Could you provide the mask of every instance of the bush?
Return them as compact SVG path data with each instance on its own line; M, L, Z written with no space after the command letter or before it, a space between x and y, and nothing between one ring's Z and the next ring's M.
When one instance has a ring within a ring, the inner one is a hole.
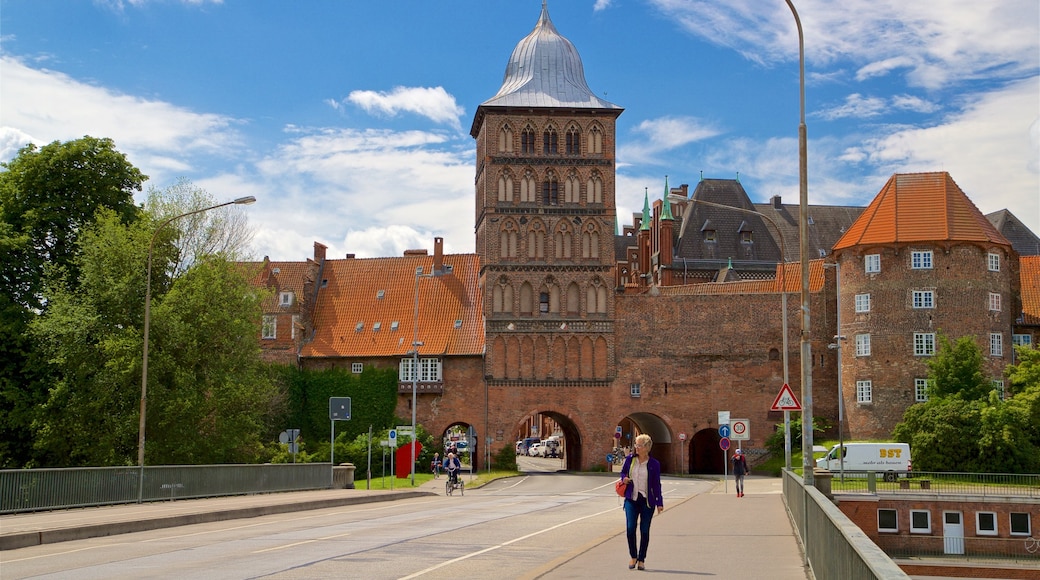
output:
M507 444L492 456L492 469L504 471L517 471L517 466L515 449L513 445Z

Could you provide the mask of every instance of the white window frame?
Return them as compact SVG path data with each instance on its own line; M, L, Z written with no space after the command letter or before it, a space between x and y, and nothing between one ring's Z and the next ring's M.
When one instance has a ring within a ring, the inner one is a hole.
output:
M641 383L630 383L630 396L633 398L641 398Z
M994 253L989 253L987 256L987 263L988 271L995 272L1000 272L1000 254Z
M910 534L931 534L931 521L930 510L922 510L910 509ZM924 514L926 519L926 525L922 527L917 525L916 527L914 518L915 514Z
M1001 378L997 380L993 380L991 384L992 384L994 390L998 391L998 396L1000 400L1005 400L1005 393L1004 382Z
M262 328L261 333L262 339L273 340L277 338L277 316L273 315L262 315Z
M989 310L992 311L998 312L1002 310L1002 306L1001 293L991 292L990 291L988 300Z
M1008 516L1010 535L1013 536L1024 536L1028 537L1031 536L1031 514L1027 512L1010 512ZM1025 531L1015 531L1015 527L1012 518L1015 516L1024 516L1025 522Z
M871 295L868 293L864 294L855 294L855 313L863 313L870 312L871 308Z
M279 306L283 307L287 307L292 305L294 296L292 292L279 292Z
M932 381L931 379L921 378L914 378L914 384L915 388L914 393L914 400L919 403L928 401L928 394L929 386Z
M872 380L856 380L856 395L858 404L868 404L872 403Z
M418 383L442 382L442 364L439 358L427 358L418 358ZM412 382L415 380L414 375L414 359L411 357L401 359L399 370L399 378L400 382Z
M898 533L898 510L891 508L878 508L877 513L877 520L878 532L889 533ZM886 515L891 514L894 520L894 527L882 527L882 512L886 512Z
M995 357L1003 357L1003 337L1002 333L990 333L990 356Z
M881 254L869 254L864 257L864 261L865 273L879 273L881 270Z
M934 309L935 307L934 291L930 290L922 290L918 291L912 291L912 307L915 309Z
M997 516L996 512L988 511L979 511L975 513L976 527L976 535L981 536L995 536L998 534L997 527ZM992 529L983 529L982 516L989 516L991 519Z
M930 249L925 251L911 251L911 269L918 270L933 269L933 253Z
M913 352L914 356L934 356L935 352L935 333L913 333Z
M364 364L360 362L351 362L351 372L354 374L360 374L363 372Z
M857 334L855 337L855 357L865 357L871 355L871 338L870 334Z
M1032 336L1029 334L1013 334L1012 339L1012 344L1015 346L1032 346Z

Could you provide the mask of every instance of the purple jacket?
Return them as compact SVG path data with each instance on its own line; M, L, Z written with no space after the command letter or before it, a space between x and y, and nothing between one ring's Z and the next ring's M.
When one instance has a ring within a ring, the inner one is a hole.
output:
M648 480L647 485L649 494L647 500L648 505L652 507L663 507L663 501L661 479L661 467L659 461L650 456L647 466L647 470ZM625 460L620 475L621 480L628 476L633 456L634 455L628 455ZM635 487L634 484L629 484L626 490L626 499L635 499L633 496Z

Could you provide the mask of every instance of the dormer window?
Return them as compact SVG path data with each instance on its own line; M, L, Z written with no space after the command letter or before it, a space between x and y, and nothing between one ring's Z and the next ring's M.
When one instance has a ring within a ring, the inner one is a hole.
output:
M355 329L356 332L360 332L362 331L364 327L364 321L360 321L356 324Z
M294 296L292 292L280 292L279 297L279 305L283 307L287 307L292 305Z
M716 242L716 231L712 229L703 231L704 241L709 242Z

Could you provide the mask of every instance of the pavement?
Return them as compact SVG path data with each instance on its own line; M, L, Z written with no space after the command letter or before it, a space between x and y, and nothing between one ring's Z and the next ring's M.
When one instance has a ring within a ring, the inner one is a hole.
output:
M781 478L748 476L743 499L736 497L731 479L726 486L720 480L713 490L673 504L666 501L666 511L653 518L646 570L664 576L713 576L717 578L767 578L778 580L809 579L802 552L783 504ZM322 490L109 506L1 516L0 521L0 550L178 526L289 512L409 498L443 493L443 477L411 489L389 491L357 489ZM620 573L637 573L626 568L629 561L623 523L619 515L619 529L529 572L524 578L601 578Z

